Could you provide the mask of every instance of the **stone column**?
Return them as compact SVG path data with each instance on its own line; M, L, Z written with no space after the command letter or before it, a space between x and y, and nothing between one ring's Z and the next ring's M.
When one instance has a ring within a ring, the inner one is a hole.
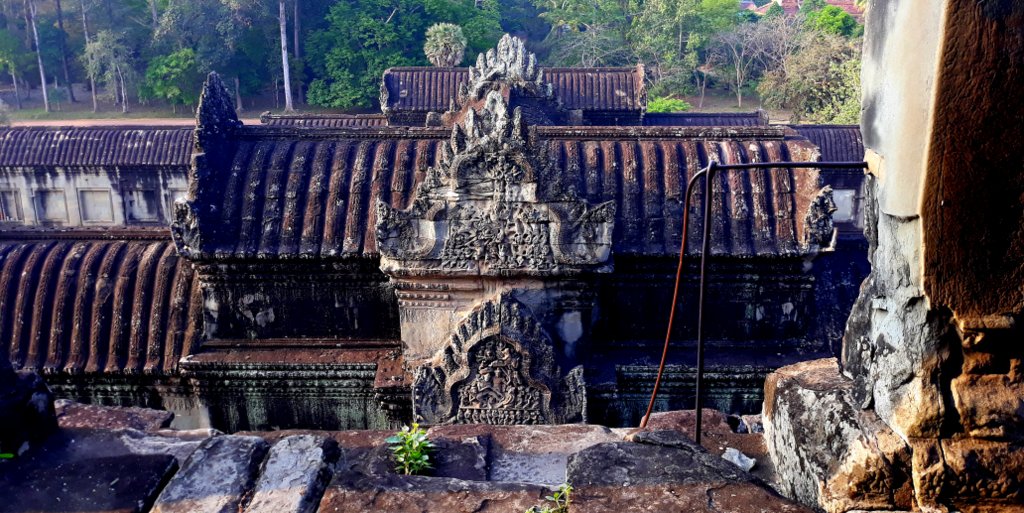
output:
M1014 0L873 0L868 11L862 75L863 99L862 128L870 172L868 188L873 196L868 225L872 271L849 318L840 364L815 362L784 368L767 380L765 409L768 444L792 493L806 502L818 502L827 510L919 508L924 511L985 511L1024 504L1024 337L1019 319L1024 309L1024 4Z

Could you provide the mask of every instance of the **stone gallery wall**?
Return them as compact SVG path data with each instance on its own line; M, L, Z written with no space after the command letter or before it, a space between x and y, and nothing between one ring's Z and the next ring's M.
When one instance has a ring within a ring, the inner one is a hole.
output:
M942 2L874 2L868 12L863 79L864 87L862 124L870 171L867 225L872 269L849 318L839 366L820 361L789 367L770 377L766 386L766 431L771 451L794 496L834 512L855 509L919 509L923 511L1018 511L1024 502L1022 444L1024 440L1024 385L1021 316L1024 310L1024 177L1018 143L1024 135L1020 86L1024 73L1024 6L1019 2L946 0Z

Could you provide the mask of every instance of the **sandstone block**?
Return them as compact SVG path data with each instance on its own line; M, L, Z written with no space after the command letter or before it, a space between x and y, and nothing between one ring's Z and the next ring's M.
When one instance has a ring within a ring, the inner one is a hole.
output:
M755 478L722 459L709 453L676 433L661 431L636 433L633 438L645 443L621 442L602 443L583 450L570 457L566 479L574 485L572 510L590 513L687 511L692 512L793 512L810 513L811 510L778 495Z
M128 428L143 431L155 431L169 426L175 416L172 412L138 407L114 407L79 403L63 399L55 401L55 408L58 422L61 428L76 428L117 429Z
M577 424L547 426L507 426L459 425L433 427L427 434L432 438L460 439L472 436L488 435L491 441L490 452L491 457L488 479L496 481L509 481L531 483L554 486L565 482L567 461L570 455L598 443L622 440L621 436L602 426Z
M357 472L342 472L337 474L325 493L319 509L319 513L354 512L425 513L448 512L505 513L517 513L525 511L534 505L544 505L544 496L552 493L548 487L520 483L471 481L436 477L390 475L386 476L370 476Z
M241 506L243 496L251 490L262 461L269 447L262 438L231 435L214 437L204 442L188 459L159 496L153 508L153 513L237 513Z
M820 507L831 513L855 509L882 510L910 509L913 494L910 476L910 448L884 423L870 411L861 411L855 403L852 391L855 384L842 376L834 359L821 359L783 367L767 377L765 388L764 425L766 442L778 477L777 482L782 493L812 507Z
M245 512L250 513L312 513L316 510L324 489L333 475L332 467L338 456L337 442L329 438L310 435L294 435L282 439L273 445L268 453L264 467Z

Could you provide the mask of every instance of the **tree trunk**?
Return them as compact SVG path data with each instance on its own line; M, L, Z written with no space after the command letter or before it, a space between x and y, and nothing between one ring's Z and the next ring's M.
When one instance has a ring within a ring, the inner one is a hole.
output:
M11 68L11 75L14 88L16 103L16 107L18 110L22 110L22 99L21 99L18 85L18 81L17 77Z
M235 87L236 112L243 112L243 107L240 88L240 80L237 75L234 77Z
M47 90L47 81L40 50L38 33L35 21L35 15L36 11L35 7L34 0L26 0L26 7L29 12L31 26L36 49L37 59L40 74L41 86L45 112L50 112L50 108Z
M115 67L120 85L122 100L122 112L126 115L129 111L125 80L119 65Z
M64 30L63 17L61 4L61 0L55 0L55 10L57 17L57 21L59 32L59 49L61 54L63 73L68 91L69 101L73 103L77 102L73 90L73 84L70 75L66 45L66 38L67 34Z
M705 97L706 88L707 82L707 74L702 72L701 71L702 78L698 79L700 86L700 97L698 109L703 109L703 104Z
M293 21L293 52L297 59L302 59L302 54L300 42L300 4L301 0L294 0ZM300 105L305 103L303 90L305 85L299 79L297 82L296 99Z
M80 0L82 20L83 32L85 43L88 44L90 40L85 4L85 0ZM97 91L96 93L95 77L89 72L90 87L93 109L93 113L98 112Z
M279 0L279 23L281 46L283 78L285 97L285 112L294 112L290 80L290 68L288 52L285 0Z
M153 29L156 30L159 24L159 16L157 8L156 0L149 0L149 5L151 13Z

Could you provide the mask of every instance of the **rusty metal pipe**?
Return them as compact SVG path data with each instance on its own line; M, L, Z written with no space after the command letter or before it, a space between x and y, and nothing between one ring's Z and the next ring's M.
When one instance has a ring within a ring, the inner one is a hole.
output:
M704 346L703 311L706 292L706 273L707 259L710 250L711 228L711 198L713 191L713 181L718 171L725 170L744 170L781 168L794 169L849 169L854 168L867 169L867 162L769 162L738 164L720 164L711 161L708 166L696 173L688 182L685 192L681 246L670 315L662 356L648 408L639 427L645 428L652 413L663 375L666 362L678 297L688 232L688 217L691 201L693 186L700 177L705 177L705 185L702 248L700 256L700 274L698 304L696 396L695 441L700 444L702 436L702 416L703 402Z

